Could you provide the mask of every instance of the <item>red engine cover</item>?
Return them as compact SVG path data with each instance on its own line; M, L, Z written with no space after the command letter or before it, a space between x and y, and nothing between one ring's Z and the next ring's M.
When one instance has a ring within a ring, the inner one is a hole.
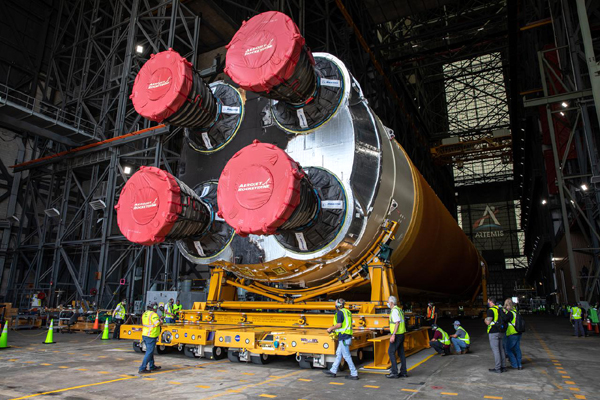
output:
M172 115L183 105L189 94L193 84L192 64L170 48L169 50L151 56L150 60L145 63L136 77L131 96L132 102L136 111L145 118L153 121L160 122Z
M181 190L175 178L165 171L155 167L142 167L127 182L121 193L118 204L114 207L117 211L117 223L122 233L129 241L145 245L152 245L164 241L165 237L171 230L182 210L180 192Z
M291 77L297 65L305 40L301 35L297 26L287 15L273 11L259 14L244 23L227 46L225 73L235 82L244 89L255 92L268 92L274 87Z
M226 165L219 179L217 194L219 209L218 215L223 218L239 235L244 236L249 234L270 235L290 217L300 202L300 182L304 175L299 165L282 150L274 145L262 143L256 140L252 144L237 152Z

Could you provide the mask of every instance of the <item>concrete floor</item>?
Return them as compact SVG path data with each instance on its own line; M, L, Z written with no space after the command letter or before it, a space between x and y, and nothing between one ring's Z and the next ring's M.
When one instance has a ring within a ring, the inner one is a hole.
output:
M70 399L144 398L193 399L258 399L262 398L295 399L412 399L456 398L463 399L600 399L600 381L596 372L600 369L600 337L574 338L567 318L527 316L526 320L529 331L522 338L523 371L511 370L503 374L490 374L487 369L493 366L493 359L482 321L462 321L472 338L472 353L460 356L439 357L430 349L408 358L409 379L388 380L380 373L370 373L360 370L360 381L349 381L342 377L330 378L317 369L301 371L292 360L278 359L265 366L187 358L181 352L156 356L157 364L163 367L160 372L142 376L136 374L142 355L131 351L131 341L103 341L85 334L55 334L56 344L44 345L45 331L9 331L10 349L0 350L0 399L15 399L52 397ZM451 320L440 320L440 325L450 331Z

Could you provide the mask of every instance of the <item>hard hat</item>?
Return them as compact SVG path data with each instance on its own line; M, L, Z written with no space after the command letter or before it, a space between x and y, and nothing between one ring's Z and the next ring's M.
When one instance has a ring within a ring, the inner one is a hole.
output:
M336 300L335 304L336 308L340 308L344 306L345 304L345 300L341 298L337 300Z
M438 328L439 327L435 324L434 324L431 326L432 330L437 330Z
M454 321L453 325L461 325L459 321L457 320L455 321Z

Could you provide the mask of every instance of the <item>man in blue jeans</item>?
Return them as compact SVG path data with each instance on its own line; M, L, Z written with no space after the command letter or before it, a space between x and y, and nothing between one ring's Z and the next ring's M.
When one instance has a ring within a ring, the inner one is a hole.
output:
M147 306L147 311L143 314L142 319L143 328L142 329L142 339L146 348L145 355L142 364L139 368L139 373L142 374L150 373L155 370L161 369L161 367L154 364L154 350L160 334L160 327L161 323L158 314L154 311L158 308L156 303L153 303ZM148 364L148 369L145 368Z
M325 374L335 377L342 359L343 357L348 365L351 373L345 377L346 379L359 380L357 371L351 357L350 348L353 333L352 326L352 316L350 310L345 308L345 300L341 299L338 299L335 304L336 308L336 313L334 316L333 326L327 329L328 334L334 331L338 336L338 346L336 352L336 359L331 369L323 371Z
M455 349L456 354L466 354L470 346L470 337L467 331L463 328L462 328L460 323L457 319L454 323L455 334L450 335L451 341Z

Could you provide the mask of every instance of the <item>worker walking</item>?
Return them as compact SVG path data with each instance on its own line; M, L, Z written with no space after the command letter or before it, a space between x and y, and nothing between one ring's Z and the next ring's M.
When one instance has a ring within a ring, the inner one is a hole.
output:
M575 336L580 337L585 337L585 332L583 328L582 317L583 319L583 311L576 302L571 308L570 319L574 325Z
M147 311L142 316L142 322L143 326L142 331L142 341L144 342L146 349L144 358L142 364L139 368L139 373L141 374L150 373L155 370L161 369L161 367L154 364L154 350L160 334L160 326L161 324L160 319L156 311L158 307L156 303L153 303L147 306ZM149 369L145 369L147 365Z
M180 318L180 312L182 309L182 305L180 304L180 300L177 300L175 305L173 307L175 318L175 320L179 320Z
M404 342L406 330L404 315L403 311L397 306L397 300L395 296L390 296L388 300L387 304L391 311L389 319L389 327L391 336L388 351L391 364L390 374L386 375L386 378L394 378L407 377L406 360L404 346ZM398 373L396 354L399 354L401 363L400 373Z
M458 320L453 323L453 325L456 332L452 335L450 335L451 341L454 346L456 354L467 354L470 346L470 337L467 331L463 328Z
M517 319L517 311L513 302L511 299L505 299L504 307L509 314L510 318L506 332L506 353L510 361L512 369L522 370L522 355L520 345L521 337L522 333L517 331L516 327Z
M503 341L506 329L504 320L506 317L503 311L497 306L494 298L488 298L488 304L489 308L485 320L489 337L490 346L494 355L495 367L488 371L498 373L506 372L506 356Z
M352 341L353 330L352 329L352 314L345 306L345 300L340 298L335 302L336 311L333 322L334 325L327 329L328 333L334 332L337 334L338 346L336 352L336 359L330 370L325 370L324 373L331 376L335 377L343 357L348 365L351 373L344 378L358 381L358 373L351 357L350 348Z
M112 317L115 322L115 327L113 333L113 340L120 339L120 329L121 325L125 322L126 312L126 307L127 301L124 297L121 302L117 305L112 314Z
M442 329L438 326L434 324L431 327L434 332L433 338L430 342L430 346L436 350L436 352L442 356L450 355L450 339L448 334Z
M174 300L175 299L171 298L164 308L165 322L170 324L175 322L174 304Z

